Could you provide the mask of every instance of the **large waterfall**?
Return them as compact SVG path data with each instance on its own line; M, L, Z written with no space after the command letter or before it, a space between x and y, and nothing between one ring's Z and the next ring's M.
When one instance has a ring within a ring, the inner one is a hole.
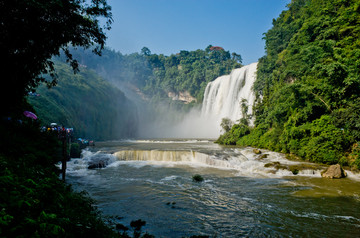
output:
M242 117L241 102L245 98L248 106L247 114L251 114L255 98L252 88L254 82L256 78L257 62L252 64L233 70L230 75L221 76L208 84L205 91L203 105L199 108L195 108L188 113L176 118L170 117L174 112L165 107L167 113L161 113L154 118L150 116L144 116L145 122L144 126L140 129L140 136L144 138L217 138L221 135L221 122L223 118L230 118L234 123Z
M248 106L248 114L252 114L252 108L255 98L252 88L254 82L256 78L257 63L252 63L252 64L233 70L230 75L227 75L219 77L215 80L207 85L205 92L202 108L202 116L216 121L219 125L222 118L228 118L235 122L243 116L241 110L241 104L242 99L246 99Z
M230 75L227 75L219 77L207 85L204 96L204 100L200 111L195 109L183 117L185 118L178 123L172 124L168 127L161 127L157 131L161 132L162 138L218 138L221 133L221 127L220 125L223 118L230 118L234 123L242 117L241 106L242 99L246 99L248 108L247 114L251 114L255 98L252 88L254 82L256 78L257 63L252 63L252 64L233 70Z

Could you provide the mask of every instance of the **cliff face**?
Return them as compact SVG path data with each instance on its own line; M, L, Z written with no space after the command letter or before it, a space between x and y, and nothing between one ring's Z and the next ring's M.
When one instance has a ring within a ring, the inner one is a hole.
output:
M188 104L192 102L197 102L196 98L192 97L188 91L184 91L184 92L175 93L173 92L168 92L168 97L175 101L180 101L184 103L184 104Z

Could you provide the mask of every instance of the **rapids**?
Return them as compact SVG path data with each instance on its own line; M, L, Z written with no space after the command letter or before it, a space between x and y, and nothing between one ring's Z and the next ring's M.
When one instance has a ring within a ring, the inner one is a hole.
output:
M97 205L104 214L114 216L114 221L128 226L132 220L141 219L147 222L144 230L158 237L187 237L193 235L205 235L221 237L239 237L243 236L258 237L268 236L323 237L334 236L335 233L343 237L355 237L360 235L360 176L347 171L350 175L349 178L338 180L322 179L319 170L304 170L295 175L290 170L265 167L267 163L278 162L285 165L301 164L300 162L287 160L283 154L262 150L262 155L267 154L266 158L254 153L252 148L224 147L205 140L144 140L142 141L119 141L98 143L95 148L84 150L81 159L72 159L68 164L67 174L68 180L76 190L86 190L97 201ZM99 160L106 161L107 168L88 170L89 163ZM205 179L202 183L193 182L191 177L198 173Z

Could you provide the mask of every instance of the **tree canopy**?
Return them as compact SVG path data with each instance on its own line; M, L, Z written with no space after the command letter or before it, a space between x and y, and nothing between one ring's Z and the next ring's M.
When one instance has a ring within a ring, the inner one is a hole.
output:
M121 91L100 77L93 71L81 66L80 72L74 75L70 67L63 63L55 61L55 67L58 77L58 84L50 89L46 88L45 85L40 85L37 90L38 96L29 96L28 101L34 108L41 121L46 125L55 122L69 127L73 127L75 135L82 138L90 138L96 140L109 140L129 138L136 136L137 128L137 118L135 105L129 101Z
M146 47L142 48L140 54L136 53L124 55L119 52L105 48L101 57L89 54L89 51L71 51L81 63L93 69L102 76L116 85L116 84L125 82L138 88L150 98L156 97L164 99L168 97L169 92L177 93L187 91L194 97L197 98L199 103L201 102L207 83L224 74L228 74L235 68L241 67L241 56L234 52L232 54L220 47L214 47L210 44L206 49L202 50L188 51L183 50L178 53L167 56L160 54L152 54L150 49Z
M273 27L263 35L266 42L266 55L260 59L258 66L257 77L254 87L259 99L254 111L256 115L255 127L249 135L238 137L234 140L239 144L256 146L289 153L293 153L311 161L321 162L330 164L338 162L360 168L359 149L358 143L360 139L359 132L360 72L360 5L358 0L293 0L288 6L288 10L282 12L278 18L273 21Z
M44 74L49 74L52 78L48 83L52 85L56 84L56 75L54 69L54 64L51 58L59 54L61 49L66 53L67 60L76 72L78 66L77 61L73 59L68 49L70 45L77 47L89 47L95 44L94 52L99 55L104 46L106 37L103 29L110 29L110 25L112 21L110 7L105 0L69 0L65 1L51 0L6 0L0 2L0 53L3 59L1 66L2 78L2 87L3 91L0 98L2 106L1 111L4 116L19 108L27 93L37 87L39 83L45 81ZM99 23L100 16L106 19L106 25L101 27Z

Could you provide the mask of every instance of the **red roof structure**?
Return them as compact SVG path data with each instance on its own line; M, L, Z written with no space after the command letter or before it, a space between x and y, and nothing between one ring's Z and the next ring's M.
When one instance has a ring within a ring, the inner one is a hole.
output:
M213 46L209 49L213 51L214 50L221 51L219 50L224 50L222 47L218 46Z

